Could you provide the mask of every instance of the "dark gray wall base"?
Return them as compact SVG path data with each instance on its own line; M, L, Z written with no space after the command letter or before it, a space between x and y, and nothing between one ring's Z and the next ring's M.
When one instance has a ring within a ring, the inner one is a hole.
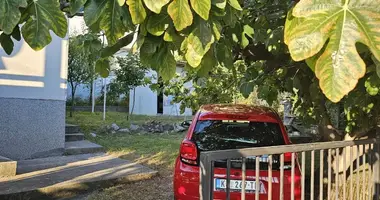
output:
M21 99L9 98L0 98L0 155L7 157L13 160L19 160L60 155L64 152L65 132L65 101L49 100Z

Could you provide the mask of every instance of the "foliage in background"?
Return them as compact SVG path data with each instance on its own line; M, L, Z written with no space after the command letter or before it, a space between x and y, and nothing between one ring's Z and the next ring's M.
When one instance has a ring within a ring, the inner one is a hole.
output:
M75 106L90 106L89 102L87 102L89 101L80 97L75 97L74 103L75 101ZM72 104L72 100L71 98L67 99L66 104L66 106L72 107L70 106L74 105Z
M175 80L166 85L168 94L175 95L174 101L182 103L182 108L186 107L197 108L202 104L209 103L215 103L234 102L234 95L239 96L235 89L236 85L244 97L252 96L252 92L257 94L257 99L265 100L270 106L278 106L279 99L285 94L292 99L294 114L306 124L318 124L325 140L343 140L346 132L352 137L359 137L372 130L379 121L377 116L380 109L379 94L380 79L377 75L377 66L368 50L360 53L367 64L367 72L364 78L360 80L356 88L337 104L326 98L319 86L320 82L308 65L311 65L310 60L306 62L297 62L292 60L284 40L286 15L292 8L292 2L271 0L263 2L259 1L249 1L244 8L245 12L240 19L245 25L236 24L234 28L227 27L225 31L238 32L252 26L252 38L246 34L239 38L237 34L232 34L230 38L224 35L225 39L232 42L234 68L218 65L210 70L216 74L213 79L207 72L207 68L198 68L190 70L187 76ZM189 91L182 85L192 79L197 89ZM232 94L224 93L224 89L228 87L228 83L234 83L234 87L230 88ZM227 98L220 100L217 95L207 100L213 94L220 95L227 94ZM202 89L198 84L199 80L208 80ZM229 76L223 78L223 71L227 72ZM217 78L219 75L222 79Z
M123 94L129 94L130 90L138 86L146 84L148 80L146 80L145 75L148 69L141 64L139 54L129 54L124 57L117 57L117 62L118 67L114 71L116 78L112 82L110 86L110 90L120 95Z
M136 87L150 83L150 79L144 76L148 69L141 64L140 59L138 54L128 54L124 57L116 57L115 68L113 72L114 79L107 85L107 99L106 105L129 105L129 97L130 91L135 89ZM98 104L103 104L104 98L104 87L101 91L101 95L97 99ZM131 106L133 107L134 101Z
M173 95L173 103L180 103L180 112L184 113L186 108L190 108L194 111L198 110L201 105L210 104L215 104L232 103L243 104L271 106L277 110L280 108L279 99L272 100L268 103L265 99L259 99L258 96L257 89L251 93L252 89L248 89L251 94L246 99L242 94L240 90L244 90L240 82L244 75L247 71L247 67L242 60L236 62L231 69L221 66L216 66L211 71L207 72L200 70L199 71L190 69L185 71L188 73L177 74L175 78L170 81L164 82L163 87L160 88L159 84L153 84L149 87L158 93L163 92L166 96Z
M84 45L79 45L83 42L81 37L71 37L69 40L69 45L68 68L68 82L71 87L71 95L70 102L71 100L70 106L71 104L70 116L72 117L73 108L75 105L75 100L76 100L75 96L76 90L78 85L83 84L88 84L94 79L95 75L94 67L95 61L93 58L94 51L92 50L84 49Z
M238 42L244 48L251 44L250 38L256 41L265 40L262 35L272 35L271 40L282 39L275 36L282 36L283 30L276 27L266 32L255 32L253 22L260 24L281 18L282 22L279 27L285 27L285 42L288 46L293 59L297 61L307 60L309 64L319 79L319 84L324 94L333 102L337 102L354 89L360 79L365 75L367 63L360 57L360 50L356 46L357 42L361 43L376 61L380 60L380 33L379 29L380 21L380 13L377 8L380 0L341 0L326 1L322 0L314 1L302 0L289 12L286 24L282 17L283 6L289 6L289 1L271 0L264 1L258 0L160 0L155 2L148 0L111 0L107 1L89 0L52 1L48 0L3 0L0 5L0 29L2 33L0 42L7 53L13 52L13 38L19 41L21 33L25 40L32 48L39 50L51 42L50 31L63 38L67 32L67 21L61 9L73 17L84 5L84 18L87 26L94 32L103 31L107 39L108 46L101 52L101 56L97 62L97 71L107 77L110 67L106 58L132 42L134 33L138 33L138 38L134 48L141 51L142 60L157 71L164 80L168 80L174 76L176 64L174 56L174 51L185 58L189 65L195 68L204 67L209 68L218 64L230 66L234 58L230 55L234 50L231 38ZM249 21L249 17L254 17L255 21ZM277 52L276 45L271 48ZM19 24L24 24L21 29Z
M347 135L354 138L358 138L375 128L377 123L379 123L378 114L380 107L379 82L380 80L377 74L376 64L371 56L372 54L364 48L359 52L362 59L366 62L367 68L364 78L360 79L356 87L337 104L334 103L325 96L320 86L321 82L315 75L313 65L314 67L317 59L309 59L305 62L300 61L298 62L292 60L289 52L285 43L288 38L291 30L298 30L297 34L298 41L302 41L302 35L308 31L307 27L300 25L303 29L294 29L289 26L289 20L285 26L282 25L289 19L290 13L286 19L286 13L292 12L292 6L290 2L273 0L262 3L259 1L250 1L246 17L251 21L250 25L254 28L254 37L246 49L236 51L239 57L243 59L248 67L243 79L241 81L241 92L247 97L254 88L257 88L258 96L260 99L264 99L270 102L277 99L279 94L288 94L293 103L293 111L296 116L306 124L315 124L319 125L320 133L324 136L323 140L338 140L347 139ZM340 77L339 73L333 76ZM314 17L309 16L311 20Z
M239 95L237 78L231 70L221 66L215 66L210 72L206 72L193 70L188 70L187 73L177 74L175 78L170 81L163 82L163 87L160 87L160 84L152 84L150 88L159 93L163 92L165 96L173 95L173 103L180 103L180 112L184 113L186 108L190 108L195 111L198 110L201 105L216 103L230 103L234 101L235 97ZM203 73L206 73L205 76L199 76ZM244 73L243 71L238 74Z

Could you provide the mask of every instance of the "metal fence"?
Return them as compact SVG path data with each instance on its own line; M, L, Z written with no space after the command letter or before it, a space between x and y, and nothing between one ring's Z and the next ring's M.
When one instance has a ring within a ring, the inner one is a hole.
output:
M312 199L310 200L341 199L359 200L363 199L380 200L380 166L379 155L380 139L366 139L362 140L328 142L255 148L202 152L200 158L200 200L225 199L238 199L298 200Z

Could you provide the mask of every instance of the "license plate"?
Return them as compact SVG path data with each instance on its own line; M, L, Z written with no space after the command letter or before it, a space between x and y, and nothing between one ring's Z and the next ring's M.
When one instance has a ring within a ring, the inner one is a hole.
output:
M219 190L222 189L226 189L227 187L227 180L225 179L215 179L215 189ZM243 188L242 181L240 180L230 180L230 189L233 190L239 190L239 191ZM246 181L245 184L245 190L248 191L256 191L256 181ZM265 189L263 183L260 182L260 187L259 189L260 193L265 193Z

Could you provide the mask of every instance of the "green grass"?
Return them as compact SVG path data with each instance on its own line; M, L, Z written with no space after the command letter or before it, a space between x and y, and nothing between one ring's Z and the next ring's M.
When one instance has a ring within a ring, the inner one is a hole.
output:
M102 113L80 112L75 112L72 118L67 115L66 120L67 123L79 125L82 131L86 134L86 138L105 147L108 153L118 154L119 156L141 162L146 159L150 158L149 163L156 162L154 165L172 165L179 150L179 144L184 137L184 133L160 134L155 133L143 135L126 133L104 134L97 132L102 126L115 123L122 128L129 127L131 123L140 125L153 120L165 123L178 123L184 120L184 117L162 116L151 116L133 115L131 118L127 113L115 112L107 112L105 121L102 120L103 115ZM93 131L98 135L94 138L87 134Z
M109 134L96 132L101 126L108 125L115 123L122 128L129 127L130 124L143 124L147 121L154 120L169 123L175 123L183 121L184 117L177 117L157 116L153 117L143 116L133 116L129 122L127 113L108 112L105 121L102 120L102 113L79 112L75 112L72 118L67 116L66 121L67 123L79 125L85 134L87 139L101 145L106 148L107 153L119 156L119 157L142 164L158 171L158 176L148 180L117 185L107 188L100 189L89 193L80 199L96 200L121 199L138 200L173 199L172 184L173 167L175 159L178 155L180 144L184 137L185 133L158 134L156 133L139 135L138 133L121 133ZM97 135L95 138L88 135L91 131L95 131Z
M184 137L184 133L177 133L173 134L167 134L163 135L155 134L142 135L132 134L118 134L106 136L100 136L93 139L92 140L106 148L108 153L116 154L123 158L147 164L152 167L158 169L162 167L169 168L173 166L174 162L179 150L179 146Z
M90 131L94 131L98 130L100 126L106 125L110 125L115 122L121 128L129 127L131 123L140 125L148 121L154 120L167 123L176 123L184 121L185 117L167 116L154 116L134 115L130 117L128 113L116 112L106 112L106 121L103 121L103 113L99 112L94 113L88 112L74 112L73 117L69 117L69 112L67 112L66 117L66 123L79 125L84 133L89 133Z

